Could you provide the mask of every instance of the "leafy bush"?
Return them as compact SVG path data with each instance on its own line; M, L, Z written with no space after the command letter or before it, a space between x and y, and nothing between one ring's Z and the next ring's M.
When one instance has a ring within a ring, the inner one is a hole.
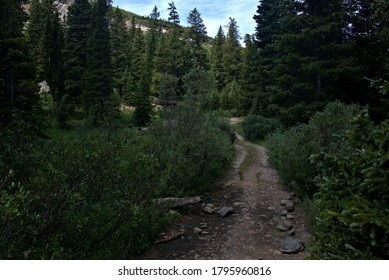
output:
M242 123L242 127L246 138L251 141L264 139L266 135L272 133L276 130L281 128L281 123L279 120L271 118L266 118L262 116L258 115L250 115L246 117Z
M158 141L154 141L154 145L151 145L152 152L158 159L158 164L160 172L160 180L159 195L169 196L172 195L190 195L198 193L207 189L210 183L219 176L232 159L233 153L233 147L231 144L231 128L225 124L222 120L209 116L208 117L198 113L190 107L181 106L164 111L161 122L154 124L151 132Z
M280 176L285 183L292 186L297 193L302 197L311 197L319 190L315 184L314 179L318 173L318 169L310 160L310 155L317 153L324 152L331 154L347 154L349 150L348 146L337 135L342 133L353 127L349 120L356 116L361 109L357 106L353 105L346 105L336 102L328 105L325 110L314 115L308 124L304 124L291 128L284 132L277 132L269 136L266 140L269 153L269 161L277 170Z
M155 212L159 210L152 206L141 206L153 196L144 193L146 187L157 186L148 172L148 167L153 165L153 160L143 156L140 139L131 133L124 131L120 133L111 133L99 131L89 131L84 133L67 137L47 140L38 140L18 150L10 150L9 158L1 157L2 184L0 200L5 207L1 208L0 253L1 258L46 258L112 258L123 257L139 250L145 241L128 244L128 238L142 235L145 240L155 233L155 227L161 226ZM140 224L150 228L139 234ZM132 171L137 167L137 172ZM122 235L127 232L127 236Z
M0 259L106 259L129 258L149 245L152 239L172 217L166 213L153 201L160 196L168 195L176 196L190 194L197 194L206 189L221 173L232 158L233 151L228 132L220 129L223 123L184 108L177 108L167 112L159 122L154 123L147 133L124 129L117 131L103 129L97 130L71 131L57 138L32 140L18 138L15 132L0 135L0 224Z
M318 179L319 191L315 198L320 212L315 227L316 240L312 257L322 259L389 259L389 253L389 130L389 120L375 128L365 112L353 120L354 129L347 132L342 139L350 148L348 154L340 155L333 155L326 153L321 153L313 156L314 161L320 168Z

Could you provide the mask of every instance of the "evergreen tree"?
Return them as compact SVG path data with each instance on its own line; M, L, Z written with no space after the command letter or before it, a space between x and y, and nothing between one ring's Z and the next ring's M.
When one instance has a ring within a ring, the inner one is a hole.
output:
M153 9L151 15L150 13L150 18L154 20L158 20L160 17L160 11L159 13L158 9L156 5Z
M42 81L45 80L44 60L47 53L45 48L43 45L43 39L46 35L43 29L44 27L48 28L46 20L49 20L48 13L49 11L46 10L42 1L38 0L31 0L30 7L30 12L29 21L27 27L27 40L29 45L30 55L34 60L36 76L38 81Z
M382 96L374 89L369 87L369 82L365 80L365 77L376 79L382 78L389 79L388 64L388 21L387 10L384 9L388 7L387 1L349 0L345 6L348 17L347 20L348 24L347 37L348 41L353 46L348 55L354 57L352 77L349 75L342 78L342 82L338 84L342 89L340 100L347 102L356 102L363 105L368 104L370 108L369 112L371 117L378 122L383 120L387 117L388 107L388 95Z
M228 30L226 40L223 46L223 58L222 63L223 71L222 75L223 75L224 84L228 84L232 82L240 77L241 65L241 48L239 40L240 38L238 26L236 20L230 17L230 21L228 25Z
M168 21L174 23L176 25L180 25L180 18L175 5L174 2L170 2L172 3L168 3L169 7L168 9L169 11L169 16Z
M64 45L63 30L60 21L58 11L54 8L52 0L37 1L33 0L31 4L30 19L27 28L27 35L31 56L34 60L36 74L38 81L45 81L48 83L55 105L59 102L64 94L64 78L62 52Z
M7 0L0 0L1 11L0 24L0 130L2 130L15 121L23 121L36 126L37 122L38 102L36 93L37 89L36 83L34 77L34 70L28 52L26 41L23 32L24 24L27 20L26 15L22 9L22 5L23 1Z
M211 50L211 69L215 76L216 77L218 90L221 91L224 87L225 86L223 78L223 47L225 43L226 39L222 26L220 26L217 34L213 42L213 46Z
M250 111L252 107L254 95L257 89L258 73L258 67L257 63L258 59L258 52L255 44L255 40L253 36L246 34L244 38L244 44L245 46L242 51L242 63L240 83L242 87L242 95L240 101L240 107L242 115L247 115Z
M87 44L87 66L85 76L85 89L83 95L83 102L87 117L90 123L95 126L97 125L110 124L112 120L115 116L118 105L114 101L113 94L113 90L110 37L108 21L108 14L110 7L110 0L98 0L93 6L92 19Z
M192 64L188 40L182 40L182 29L180 25L175 24L169 28L167 34L162 34L157 44L154 62L154 74L157 86L161 82L160 79L167 75L173 76L177 78L178 92L180 98L184 93L182 80L185 74L192 68Z
M132 20L133 23L131 29L131 33L133 34L130 45L130 61L129 68L126 74L127 76L127 80L125 88L125 94L124 98L127 103L131 105L135 105L135 97L138 90L139 80L140 80L143 64L143 58L145 51L145 40L144 35L141 29L135 27L134 20Z
M128 72L130 65L130 46L129 46L131 42L130 33L128 30L124 16L123 11L117 8L112 11L111 28L110 27L111 35L112 62L113 76L113 85L117 92L120 97L127 95L123 92L126 84L127 84Z
M277 52L274 44L277 36L280 35L281 29L280 23L283 14L281 4L282 0L262 0L257 8L257 13L254 17L256 24L255 43L258 50L258 54L254 59L258 69L256 72L257 74L257 78L253 85L256 89L251 110L251 113L256 114L260 114L266 116L270 116L269 104L270 98L268 90L269 86L274 84L274 77L273 73L275 61L277 56Z
M134 121L137 126L143 126L149 123L151 119L152 114L151 93L150 86L151 88L153 65L153 61L155 53L155 45L156 47L155 36L156 30L152 28L148 30L146 46L146 51L144 55L142 69L140 76L137 93L134 99L134 104L136 108L134 115Z
M207 40L207 32L200 13L195 7L190 13L187 19L189 24L189 30L188 35L189 39L192 44L192 51L194 58L194 66L198 67L207 68L207 55L206 51L202 46Z
M87 71L88 42L91 20L91 13L92 7L88 0L75 0L73 4L69 8L67 16L67 27L65 37L65 46L63 54L64 55L65 85L66 92L69 96L69 102L73 105L71 107L80 106L82 102L81 99L84 94L84 82L85 84L84 76Z

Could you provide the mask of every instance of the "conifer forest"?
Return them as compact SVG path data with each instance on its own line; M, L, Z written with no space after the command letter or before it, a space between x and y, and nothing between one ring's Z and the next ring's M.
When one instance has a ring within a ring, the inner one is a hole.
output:
M199 196L218 187L216 183L233 161L236 131L249 141L266 147L270 163L286 186L297 195L308 217L313 240L309 250L311 259L389 259L389 1L382 0L260 0L256 10L245 11L255 24L255 34L240 34L239 23L231 16L228 23L221 23L216 37L210 37L199 9L195 8L187 15L179 14L174 2L153 9L148 16L141 16L112 6L111 0L0 0L0 259L133 259L150 246L166 226L181 218L181 212L169 211L158 202L161 198ZM238 126L229 124L232 117L243 120ZM161 19L160 8L168 11L168 19ZM58 8L59 3L68 6L65 13Z

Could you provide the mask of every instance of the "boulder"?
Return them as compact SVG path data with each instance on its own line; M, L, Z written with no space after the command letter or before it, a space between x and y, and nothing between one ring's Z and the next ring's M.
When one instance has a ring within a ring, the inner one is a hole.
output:
M288 237L282 241L280 245L280 251L284 253L291 254L295 254L300 252L304 250L305 248L304 242L298 239L290 237Z

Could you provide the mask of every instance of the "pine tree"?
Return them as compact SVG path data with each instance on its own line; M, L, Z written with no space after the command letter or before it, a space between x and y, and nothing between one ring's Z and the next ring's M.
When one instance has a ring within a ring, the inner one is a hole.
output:
M112 70L111 57L111 48L108 18L108 14L110 7L110 0L98 0L93 6L92 17L87 44L87 60L85 77L85 89L83 93L83 101L84 107L88 120L92 126L97 126L110 124L116 116L118 104L114 103L113 92Z
M236 20L230 17L230 21L228 25L228 30L226 40L223 46L223 63L222 61L223 73L222 72L224 84L227 85L240 77L241 65L241 48L239 40L240 39L239 30Z
M218 90L221 91L224 87L225 86L223 78L223 47L225 43L226 39L222 26L220 26L217 34L214 40L212 49L211 50L211 69L215 76L216 77Z
M192 68L192 64L188 40L182 40L182 27L176 24L175 24L169 28L167 33L161 35L158 41L154 61L154 75L156 84L160 84L160 79L167 75L172 76L178 79L178 93L179 97L183 96L184 92L182 85L184 84L182 80L185 74ZM178 16L177 12L173 13Z
M1 0L0 35L0 131L17 121L22 121L36 126L40 124L37 122L38 102L36 93L37 89L36 82L34 78L34 68L28 53L28 49L23 32L24 24L27 20L26 15L22 9L22 1L8 0Z
M207 32L200 13L195 7L190 13L187 19L189 24L189 30L188 34L189 40L192 44L192 51L194 58L194 66L207 69L208 67L207 55L206 51L203 47L203 45L207 40Z
M135 96L138 91L138 87L143 65L143 58L145 51L145 40L144 35L141 29L135 27L134 18L130 33L131 32L133 34L130 45L130 61L129 68L126 74L127 76L127 81L125 87L125 94L124 98L127 103L131 105L135 105Z
M66 92L69 96L69 101L73 107L79 106L83 103L81 99L84 94L84 82L85 84L84 76L87 70L88 40L90 29L92 7L88 0L75 0L73 4L69 8L67 18L67 27L65 37L65 46L63 54L64 55L65 85Z
M156 44L155 37L156 30L152 28L148 32L147 36L146 51L144 55L143 65L138 86L138 89L134 100L134 104L136 108L134 115L135 124L138 126L143 126L149 123L151 119L152 114L151 93L150 89L152 80L153 62L155 51Z
M169 16L168 21L174 23L176 25L180 25L180 18L175 5L174 2L170 2L172 3L168 3L169 6L168 10L171 12L169 12Z
M242 51L242 65L241 72L240 83L242 87L242 95L240 99L240 107L242 115L246 115L251 111L254 95L257 90L258 78L258 63L257 65L258 57L258 53L254 37L248 34L246 34L244 38L244 44L245 46Z
M30 10L29 23L28 21L26 36L27 34L27 40L29 45L30 55L34 60L36 76L38 81L42 81L45 80L44 60L47 53L44 45L43 44L43 39L46 34L44 33L43 28L47 27L47 19L50 19L47 15L49 11L46 10L43 2L39 0L32 0L30 6Z
M127 95L123 92L126 84L127 84L128 72L130 65L130 49L131 37L130 33L127 28L126 23L124 16L123 11L118 8L113 10L111 22L111 29L110 27L111 35L112 63L113 73L113 85L117 92L120 97Z
M281 20L283 13L281 4L282 0L262 0L257 8L257 13L254 17L256 24L255 43L258 50L258 54L254 59L258 69L256 73L257 78L253 86L257 89L255 93L251 110L251 113L256 114L260 114L266 116L270 116L268 107L270 98L268 90L269 86L274 85L273 74L275 60L277 56L277 52L274 44L277 36L279 36L281 31Z
M150 18L154 20L158 20L160 17L160 11L159 13L158 9L156 5L153 9L151 15L150 13Z

